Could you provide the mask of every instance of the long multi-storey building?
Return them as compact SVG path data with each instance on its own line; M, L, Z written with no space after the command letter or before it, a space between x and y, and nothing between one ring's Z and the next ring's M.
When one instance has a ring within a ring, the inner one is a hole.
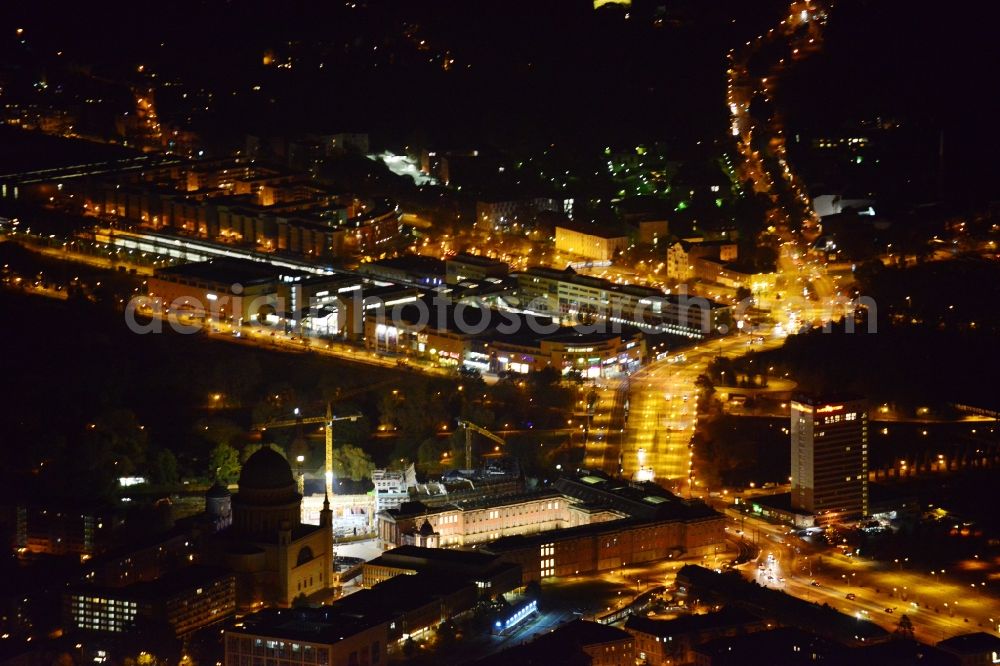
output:
M429 506L416 502L382 512L378 516L379 539L388 546L425 545L445 547L457 547L477 545L515 534L531 534L622 518L625 514L601 507L595 508L568 498L558 490L544 490L522 494L496 497Z
M337 257L357 253L369 255L382 251L400 236L399 212L391 201L365 200L331 191L307 175L239 160L220 160L172 165L135 172L119 172L82 182L78 187L83 196L85 211L102 218L116 218L147 228L230 243L268 252L281 252L315 258Z
M168 628L177 636L183 636L202 628L229 618L236 611L236 586L234 574L222 568L191 566L171 572L156 580L119 587L108 587L83 584L72 589L65 597L66 626L75 631L122 633L134 631L138 627L157 627Z
M396 570L375 581L369 578L365 589L341 598L329 605L288 609L270 609L246 616L225 631L225 665L234 666L270 662L284 666L375 666L386 663L389 646L417 636L471 610L483 595L499 594L518 585L520 578L516 565L510 565L479 554L436 550L451 555L446 563L434 557L434 553L405 552L397 555L417 569ZM425 567L429 560L436 560L440 566Z
M555 576L568 576L615 569L626 565L688 555L709 554L725 550L724 517L699 500L688 500L675 496L654 483L633 484L607 477L598 473L582 471L578 476L560 478L554 485L567 499L618 513L624 517L549 531L504 536L482 547L484 551L521 565L524 583Z
M643 326L655 331L702 339L711 334L729 319L731 315L727 306L706 299L665 293L659 289L635 285L619 285L602 278L580 275L570 268L563 270L538 266L516 274L517 285L511 299L523 310L557 318L567 324L605 320L614 323Z
M625 325L606 331L583 332L554 324L549 318L458 304L441 304L436 299L395 307L390 301L365 313L365 344L371 350L417 357L446 366L466 366L493 373L508 372L524 374L550 367L562 373L575 371L586 377L603 377L629 373L637 369L646 357L645 336L636 327Z
M608 570L627 564L651 561L684 554L697 555L724 550L724 518L701 501L682 499L651 483L632 484L593 472L558 479L552 489L465 503L444 504L431 507L416 502L378 514L379 537L386 545L412 545L424 547L474 547L521 566L523 581Z
M387 663L389 612L363 615L335 606L288 610L269 609L248 616L225 631L224 646L224 666L246 666L252 664L281 664L289 666L375 666Z
M811 396L801 395L791 402L791 471L792 507L815 514L818 520L825 522L869 516L868 487L868 419L865 401L858 396Z

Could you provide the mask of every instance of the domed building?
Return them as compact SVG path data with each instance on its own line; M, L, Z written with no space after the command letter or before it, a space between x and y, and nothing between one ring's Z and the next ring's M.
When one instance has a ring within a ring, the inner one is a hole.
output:
M236 495L231 498L231 526L217 533L213 554L237 574L237 605L246 609L261 605L288 607L297 596L326 601L333 586L332 513L327 499L320 514L320 526L301 524L301 500L290 465L285 457L269 446L265 446L250 456L242 467Z
M206 493L206 515L211 524L213 529L217 531L224 529L230 526L232 522L231 492L220 482L216 481L209 489Z
M297 524L300 519L302 497L297 491L297 486L290 466L285 457L269 446L265 446L253 454L242 467L238 482L239 492L233 500L233 528L246 535L267 534L280 530L283 524Z

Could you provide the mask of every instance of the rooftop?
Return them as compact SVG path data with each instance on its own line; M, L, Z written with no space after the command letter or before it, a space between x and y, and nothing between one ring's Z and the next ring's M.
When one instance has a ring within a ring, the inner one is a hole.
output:
M673 619L654 619L637 615L630 615L626 621L625 628L660 637L671 637L723 628L739 627L761 621L758 617L740 608L727 606L720 611L702 614L683 615Z
M434 572L421 572L415 575L397 575L375 585L370 589L362 590L344 597L334 604L334 608L361 614L376 615L387 613L398 614L422 607L435 600L455 593L464 588L474 587L475 583L465 578Z
M326 644L333 644L388 621L390 613L377 607L372 613L360 613L335 604L313 608L267 609L245 617L227 630L234 633Z
M958 655L974 655L989 652L1000 654L1000 638L985 632L976 632L952 637L937 643L938 647Z
M381 560L391 560L400 561L404 559L427 562L433 562L473 565L479 566L492 563L497 559L493 556L484 554L479 552L437 548L429 548L410 545L404 545L392 549L385 552L378 558L369 563L375 563Z
M723 239L707 240L703 239L699 240L689 239L682 239L673 244L680 244L685 251L686 251L693 247L723 247L737 244L737 240L727 239Z
M725 637L709 641L694 649L698 654L709 657L712 666L771 666L776 663L788 666L813 663L818 660L823 661L834 660L833 663L847 663L837 659L845 651L843 647L807 632L790 627L776 629L742 636Z
M690 297L684 302L678 295L665 293L661 289L639 285L622 285L603 278L579 274L571 268L559 269L546 266L531 266L518 275L555 280L618 294L625 294L643 299L658 299L662 301L684 305L689 304L697 308L702 301L711 309L727 307L719 303L702 298Z
M505 552L519 550L525 547L558 542L578 537L584 535L607 533L615 533L622 529L624 525L638 524L642 522L629 518L623 518L615 520L609 520L593 523L529 534L521 534L502 537L481 546L481 550L499 555Z
M631 635L623 630L608 625L577 619L537 638L531 642L499 652L474 663L484 666L490 665L505 666L516 664L523 666L545 665L592 664L591 658L582 652L582 648L616 642L631 641ZM617 660L611 663L624 663ZM605 663L602 659L596 663Z
M420 502L406 502L396 509L388 509L387 511L396 518L403 518L433 514L456 510L463 511L509 505L534 500L550 498L559 498L563 496L561 492L551 489L542 489L521 493L491 496L472 498L455 502L449 502L428 506Z
M866 399L859 394L847 393L836 393L818 394L798 393L793 396L793 400L800 403L815 407L853 402L863 401Z
M616 532L625 526L661 521L693 521L721 517L716 511L699 500L688 500L675 496L654 483L631 483L610 478L602 473L582 470L576 478L564 477L556 481L555 486L565 496L579 501L589 508L603 508L628 517L531 534L506 536L490 542L483 547L487 552L498 553L522 548L531 545L565 540L587 535Z
M396 576L377 585L373 589L393 596L421 594L423 599L456 592L465 586L490 581L495 582L500 580L521 582L521 568L519 564L504 561L496 555L479 551L456 550L439 548L425 548L413 546L403 546L387 551L381 556L369 562L365 566L384 567L413 572L417 575ZM385 585L395 579L408 579L389 585ZM508 588L494 590L500 592L517 586L513 584Z
M125 586L115 587L82 585L74 589L83 592L99 592L111 598L141 601L154 601L163 600L194 588L210 585L226 578L232 578L233 574L225 568L191 565L169 572L153 581L141 582Z
M269 264L242 259L221 257L207 261L177 265L155 270L156 277L197 279L210 282L234 284L238 283L243 285L264 283L278 279L281 274L280 270Z
M621 228L613 227L603 227L596 224L588 224L580 223L564 222L556 225L557 229L565 229L575 232L607 239L627 237L627 232Z
M720 515L702 501L685 499L671 493L653 482L636 483L612 478L600 472L581 470L576 476L563 476L555 482L555 486L565 495L596 505L604 505L636 518L651 519L675 518L681 520L692 520Z
M455 262L484 267L507 267L506 262L481 255L474 255L462 252L448 258L447 262Z
M434 257L412 254L408 254L402 256L379 260L369 265L369 270L373 267L383 267L402 270L408 272L423 273L444 276L446 269L446 265L444 261Z

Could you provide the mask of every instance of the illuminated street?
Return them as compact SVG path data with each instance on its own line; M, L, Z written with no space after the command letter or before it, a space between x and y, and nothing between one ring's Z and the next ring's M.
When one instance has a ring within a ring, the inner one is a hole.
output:
M1000 522L995 511L1000 452L1000 187L995 105L996 25L971 6L954 12L911 0L734 2L586 0L571 2L176 2L149 11L132 0L93 3L9 2L0 29L0 295L4 398L0 403L0 663L21 666L734 666L1000 664Z
M741 529L743 538L756 539L760 550L757 558L739 567L744 576L764 586L782 590L799 598L818 603L826 603L848 614L866 618L894 632L902 613L910 616L918 639L934 642L964 630L1000 629L1000 599L992 591L1000 566L996 565L981 577L984 584L959 585L951 578L899 568L895 565L878 565L868 560L845 556L835 549L817 549L800 540L785 527L726 510L730 521L727 529L731 534Z

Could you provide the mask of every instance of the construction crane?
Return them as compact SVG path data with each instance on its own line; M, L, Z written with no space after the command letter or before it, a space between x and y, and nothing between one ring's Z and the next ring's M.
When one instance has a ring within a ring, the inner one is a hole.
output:
M334 493L332 488L333 474L333 424L338 421L355 421L363 416L359 413L342 416L333 416L333 401L327 401L325 416L309 417L299 417L299 407L294 410L296 418L268 422L254 425L253 428L262 432L270 428L280 428L311 424L323 424L325 431L325 490L328 497ZM387 380L339 395L336 399L337 402L380 388L396 381L397 380ZM304 477L300 474L299 483L301 493L304 483Z
M499 436L469 421L462 419L457 419L458 426L465 428L466 439L465 440L465 455L466 469L473 469L472 454L472 433L476 432L493 441L501 445L505 445L505 441Z
M264 431L271 428L280 428L311 424L323 424L325 432L325 489L327 496L332 495L332 485L333 473L332 469L333 455L333 422L346 420L355 421L362 417L360 413L343 416L332 416L332 403L328 402L325 416L317 417L298 418L271 422L265 425L261 425L255 428ZM299 483L301 493L304 483L304 477L300 474ZM295 413L299 414L299 409L295 408Z

